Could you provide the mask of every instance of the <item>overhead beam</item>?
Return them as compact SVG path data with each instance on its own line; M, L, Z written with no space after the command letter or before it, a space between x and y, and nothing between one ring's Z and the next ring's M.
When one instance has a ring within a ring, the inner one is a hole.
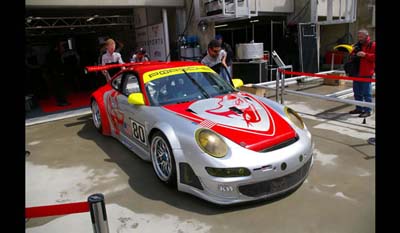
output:
M87 16L83 17L25 17L25 29L28 30L56 29L59 28L80 28L89 27L112 26L118 26L133 25L134 20L133 16Z
M133 7L142 6L147 7L145 6L172 7L184 7L184 0L154 0L150 1L146 0L64 0L60 1L50 0L26 0L25 3L26 7L115 7Z

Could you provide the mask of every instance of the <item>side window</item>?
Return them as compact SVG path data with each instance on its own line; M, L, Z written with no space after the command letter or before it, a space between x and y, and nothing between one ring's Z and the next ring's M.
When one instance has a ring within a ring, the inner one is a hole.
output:
M131 74L125 78L125 84L123 89L123 93L128 96L129 94L134 93L140 93L140 88L139 83L137 77Z
M120 74L120 76L114 79L111 84L113 88L119 91L121 91L121 82L122 78L120 77L122 77Z

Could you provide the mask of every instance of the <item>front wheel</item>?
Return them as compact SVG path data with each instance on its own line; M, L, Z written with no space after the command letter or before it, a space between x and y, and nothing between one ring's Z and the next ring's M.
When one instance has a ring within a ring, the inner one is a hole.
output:
M153 136L151 140L151 158L154 170L158 178L165 183L171 186L176 185L176 170L175 161L172 150L167 139L161 132L156 132Z
M100 110L98 104L96 100L93 100L91 103L92 118L93 122L94 125L97 130L101 133L102 133L102 121L100 113Z

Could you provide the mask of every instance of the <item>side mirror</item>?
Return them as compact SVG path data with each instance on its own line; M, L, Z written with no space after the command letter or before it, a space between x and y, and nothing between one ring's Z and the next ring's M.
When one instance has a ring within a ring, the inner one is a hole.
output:
M134 105L144 105L144 97L142 93L133 93L128 96L128 103Z
M242 80L240 79L232 79L232 82L235 88L239 88L244 85Z

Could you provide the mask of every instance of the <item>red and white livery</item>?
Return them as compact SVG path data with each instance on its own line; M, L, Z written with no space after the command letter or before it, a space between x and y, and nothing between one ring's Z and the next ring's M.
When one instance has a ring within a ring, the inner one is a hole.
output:
M178 190L189 193L214 203L225 205L267 198L293 190L300 186L307 176L313 164L313 145L311 135L300 116L293 110L268 99L240 91L225 81L221 77L208 67L195 62L146 62L142 63L130 63L107 66L87 67L87 71L98 71L118 67L124 67L119 73L108 79L108 83L93 93L91 102L94 125L101 133L115 137L144 160L151 161L157 178L168 184L176 186Z

